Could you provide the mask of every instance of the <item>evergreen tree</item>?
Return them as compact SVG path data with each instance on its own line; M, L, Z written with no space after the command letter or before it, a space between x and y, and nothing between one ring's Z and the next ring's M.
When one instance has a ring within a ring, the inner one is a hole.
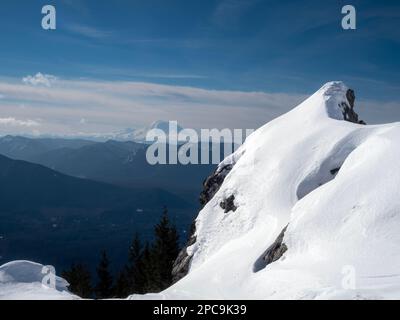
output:
M142 253L142 247L139 235L140 234L136 233L133 241L129 251L129 261L132 266L134 266L140 260Z
M126 270L123 270L117 275L115 286L113 290L115 298L126 298L131 294L135 292L130 291L130 280L128 274Z
M160 292L168 287L172 284L172 268L175 260L179 253L179 237L176 228L170 222L167 208L164 208L163 214L159 223L155 226L154 231L155 240L153 244L146 243L143 250L138 235L136 235L130 248L129 257L129 262L127 270L130 292L139 294Z
M82 298L93 298L93 290L91 282L91 276L89 270L82 264L73 264L70 269L63 272L62 277L67 280L70 285L68 289L71 292L77 295Z
M148 271L152 278L152 279L147 278L148 282L148 288L156 291L153 292L158 292L164 290L172 284L172 272L173 264L179 253L179 237L175 226L171 225L168 215L168 211L165 207L160 223L156 225L154 230L155 236L155 241L150 253L149 262L152 266L147 266Z
M113 295L113 279L111 274L109 270L109 259L108 259L106 251L103 251L101 255L101 259L97 269L98 282L96 288L96 298L98 299L102 299L111 298Z
M143 249L138 233L136 234L129 249L129 256L128 263L118 275L115 284L113 288L113 279L109 269L109 260L105 251L102 252L101 259L97 269L98 282L95 289L96 298L101 299L116 297L125 298L131 294L157 293L169 287L172 283L172 272L173 264L179 253L179 237L175 226L171 224L168 215L168 209L164 208L163 214L159 223L155 226L154 231L155 240L151 246L147 241ZM63 273L64 278L71 284L70 290L81 297L86 298L93 298L93 290L90 283L90 274L84 266L80 265L73 265L70 270Z
M154 246L150 246L147 242L143 251L143 256L140 262L139 269L143 276L143 287L142 289L143 293L156 293L161 291L161 279L160 266L157 260L157 256L155 252Z
M144 252L142 246L139 235L137 232L132 243L129 249L129 257L127 269L126 273L128 278L128 287L131 293L136 293L140 294L144 293L145 276L143 272L143 256Z

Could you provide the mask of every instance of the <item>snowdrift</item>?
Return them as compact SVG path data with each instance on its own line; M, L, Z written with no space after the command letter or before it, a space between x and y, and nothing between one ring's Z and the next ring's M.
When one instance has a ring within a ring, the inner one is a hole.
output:
M54 287L52 287L41 283L46 274L48 269L44 269L44 266L40 264L27 261L14 261L0 266L0 300L66 300L78 298L70 294L67 289L68 283L63 279L55 276Z
M354 93L341 82L330 82L292 111L272 121L252 134L238 151L221 164L219 170L230 165L230 169L218 191L198 215L191 241L183 254L181 272L188 274L173 286L159 295L132 298L193 299L363 299L400 298L400 198L397 193L400 182L400 123L372 126L364 125L354 111Z

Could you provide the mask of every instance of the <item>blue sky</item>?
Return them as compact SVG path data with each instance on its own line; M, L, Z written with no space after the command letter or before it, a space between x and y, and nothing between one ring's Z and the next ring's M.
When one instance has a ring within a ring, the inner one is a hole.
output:
M174 89L181 87L193 87L210 91L217 90L227 92L259 92L285 95L281 109L275 106L264 108L265 118L259 121L248 119L244 125L255 127L294 106L290 104L315 91L327 81L342 80L355 89L358 97L369 106L374 102L385 103L384 116L378 110L368 109L367 120L376 121L400 120L400 112L398 107L400 83L400 1L355 0L347 1L328 0L323 1L203 0L148 0L144 1L66 0L49 1L3 0L0 5L0 26L2 33L0 44L0 76L8 83L20 82L23 77L41 72L65 81L78 81L114 83L135 82L166 85ZM45 31L41 29L41 7L46 4L54 4L57 10L57 31ZM346 4L353 4L357 10L357 30L342 30L341 25L341 7ZM40 102L19 100L14 96L8 99L6 90L1 117L20 119L24 113L10 114L11 106L19 105L25 108ZM151 116L142 117L136 112L131 126L138 126L151 120ZM235 121L219 122L215 126L237 126L240 118L238 113ZM173 92L178 99L177 103L166 97L172 108L182 102L179 92ZM231 102L227 102L219 108L221 120ZM122 120L107 128L128 126ZM190 113L181 118L193 126ZM170 112L165 110L153 118L167 117ZM58 123L67 122L67 117L60 114ZM155 98L150 96L145 99L149 107ZM82 118L91 116L83 113L74 116ZM197 110L191 117L200 117ZM263 115L256 112L254 120Z

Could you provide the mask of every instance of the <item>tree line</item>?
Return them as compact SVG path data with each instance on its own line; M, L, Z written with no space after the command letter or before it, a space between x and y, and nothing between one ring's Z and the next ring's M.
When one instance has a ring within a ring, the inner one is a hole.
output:
M128 262L118 274L115 279L110 271L110 262L106 251L102 251L100 261L96 269L97 277L97 281L95 285L92 284L92 277L90 272L86 266L82 264L74 264L67 270L62 273L62 277L70 283L69 290L73 293L83 298L94 298L98 299L117 298L125 298L132 294L158 293L169 287L172 283L172 272L173 264L178 255L180 250L179 243L179 236L176 228L169 220L167 208L164 208L163 214L160 221L154 228L154 240L152 243L146 242L143 245L137 232L128 251Z

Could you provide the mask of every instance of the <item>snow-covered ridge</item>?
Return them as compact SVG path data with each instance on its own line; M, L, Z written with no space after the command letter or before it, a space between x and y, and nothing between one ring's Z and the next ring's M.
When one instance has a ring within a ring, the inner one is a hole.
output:
M365 127L354 111L354 93L341 82L332 82L325 85L312 96L290 112L272 121L252 134L235 154L221 164L219 170L230 163L232 167L217 192L200 213L196 221L195 242L185 250L190 262L188 275L161 295L165 298L267 299L350 298L400 298L400 201L396 195L400 178L400 123ZM350 276L350 286L346 286L346 275ZM226 204L229 199L231 209L227 213Z

